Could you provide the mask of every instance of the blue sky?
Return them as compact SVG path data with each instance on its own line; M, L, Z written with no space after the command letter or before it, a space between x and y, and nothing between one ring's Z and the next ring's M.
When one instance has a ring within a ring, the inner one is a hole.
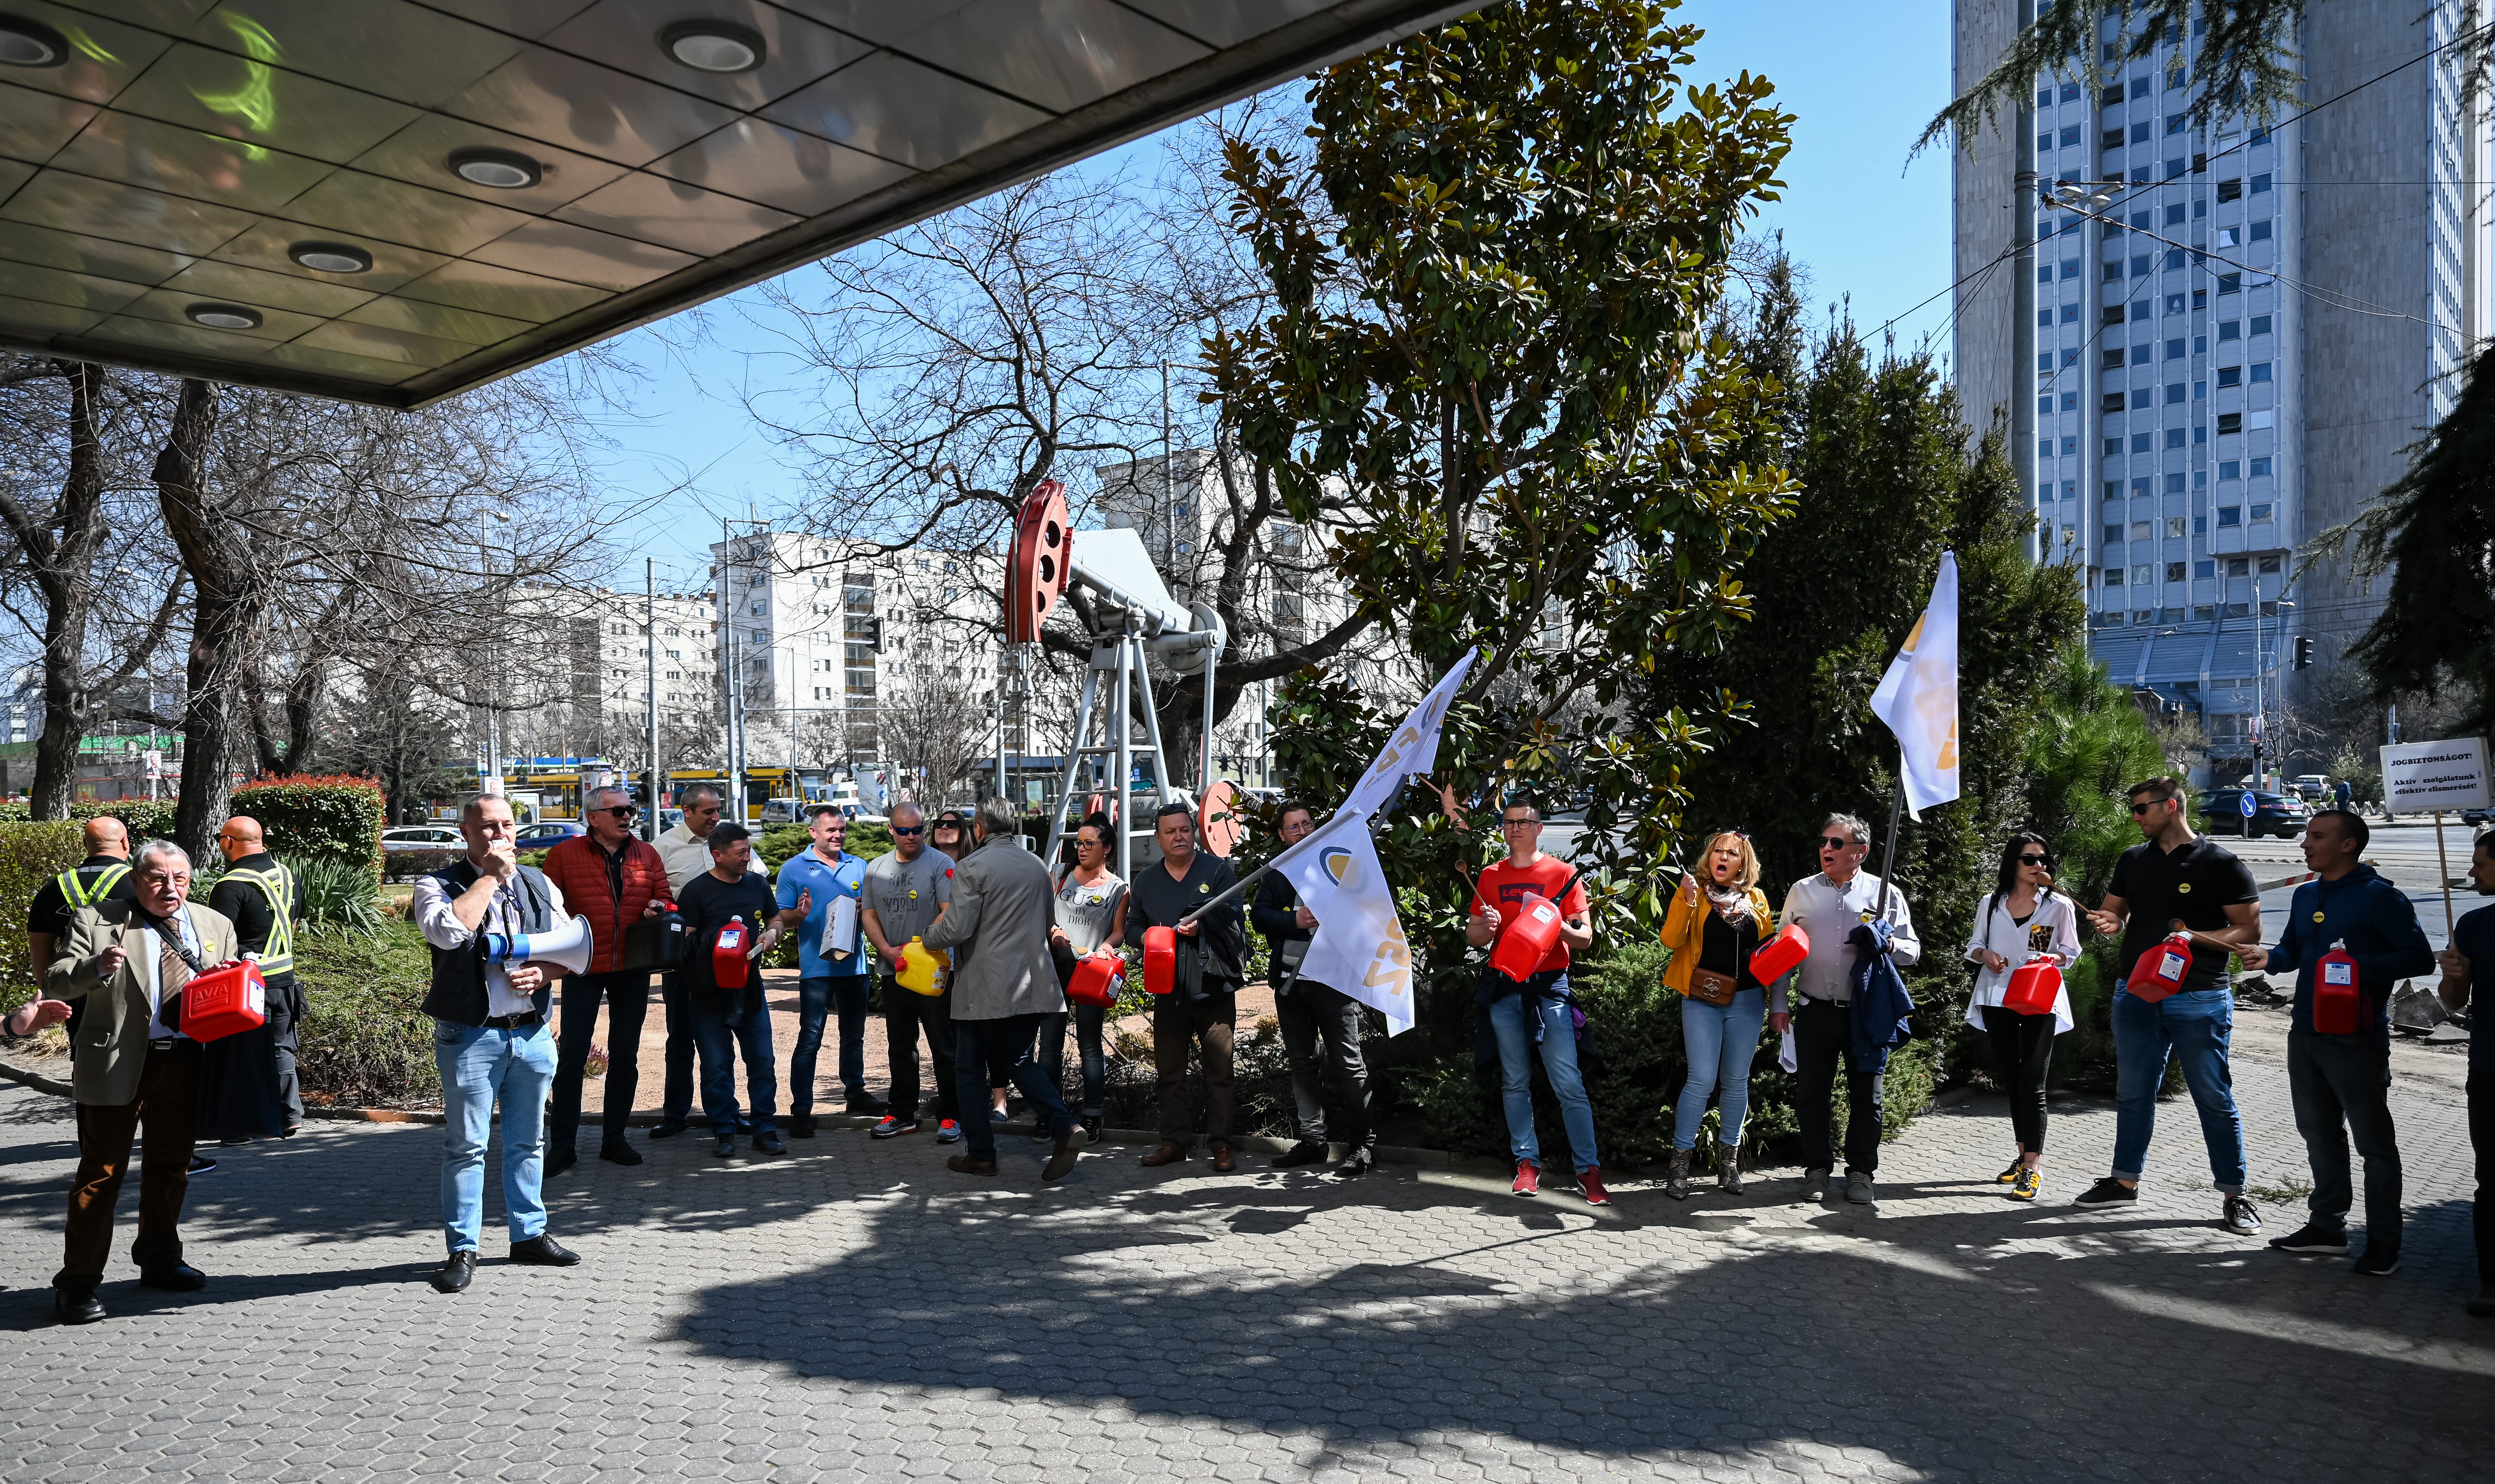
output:
M1787 109L1798 114L1783 201L1765 209L1760 226L1783 232L1787 246L1808 268L1816 300L1849 300L1856 322L1867 328L1903 312L1949 284L1949 160L1937 149L1907 165L1907 149L1924 122L1946 101L1949 77L1949 7L1940 0L1892 0L1869 6L1816 0L1689 0L1681 14L1709 31L1697 48L1696 77L1731 78L1744 69L1771 77ZM801 492L798 477L741 405L745 389L777 385L768 333L739 312L758 301L752 292L710 305L698 331L685 320L620 338L614 349L644 373L631 394L632 412L606 419L602 475L616 495L638 501L674 489L648 516L611 533L620 547L634 554L622 579L637 590L643 553L660 558L662 584L698 589L707 542L719 540L721 516L785 512ZM1950 306L1945 296L1898 324L1900 344L1942 327ZM1126 147L1140 174L1150 174L1158 147L1150 139Z

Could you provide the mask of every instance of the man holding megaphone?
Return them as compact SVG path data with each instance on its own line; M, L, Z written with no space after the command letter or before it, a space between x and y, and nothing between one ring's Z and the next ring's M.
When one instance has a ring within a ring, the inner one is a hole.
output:
M467 856L447 869L417 880L411 911L431 950L433 981L421 1009L437 1021L436 1049L446 1113L442 1190L447 1260L432 1282L444 1293L461 1292L473 1279L481 1236L483 1166L497 1098L503 1109L503 1188L513 1263L569 1267L580 1259L548 1235L541 1191L545 1102L558 1061L548 1016L555 967L585 968L592 947L585 920L566 915L562 893L542 874L516 861L516 822L508 801L496 794L469 799L460 817Z

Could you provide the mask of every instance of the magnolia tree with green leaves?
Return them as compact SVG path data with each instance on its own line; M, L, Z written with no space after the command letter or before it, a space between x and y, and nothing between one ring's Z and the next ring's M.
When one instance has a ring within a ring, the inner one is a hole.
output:
M1315 527L1347 592L1432 679L1471 648L1482 654L1440 748L1437 778L1467 798L1509 788L1591 795L1578 860L1613 870L1615 901L1667 852L1683 798L1678 775L1717 728L1714 696L1648 708L1639 682L1667 651L1714 645L1748 610L1737 570L1789 504L1783 471L1742 458L1772 390L1709 334L1741 224L1775 192L1791 122L1763 77L1689 86L1698 27L1668 23L1668 4L1538 1L1503 6L1336 67L1315 85L1306 150L1229 144L1232 219L1270 284L1271 312L1205 342L1222 421L1297 518ZM1309 668L1283 687L1276 752L1297 786L1323 806L1340 797L1400 704L1372 705L1341 675ZM1455 863L1494 850L1484 829L1460 846L1434 806L1397 817L1381 850L1448 974L1464 959L1455 929L1465 896Z

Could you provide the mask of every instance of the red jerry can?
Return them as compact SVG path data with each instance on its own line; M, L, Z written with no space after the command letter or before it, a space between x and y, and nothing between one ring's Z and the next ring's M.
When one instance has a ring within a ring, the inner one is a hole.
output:
M1150 994L1166 996L1174 991L1177 949L1175 929L1167 926L1155 926L1147 929L1144 936L1144 956L1145 987Z
M1524 896L1515 912L1508 918L1491 955L1491 967L1520 984L1535 974L1559 940L1562 919L1559 909L1544 897L1529 893Z
M2193 945L2189 933L2178 931L2152 945L2137 960L2124 983L2125 990L2135 998L2150 1003L2160 1002L2180 990L2191 971L2193 960Z
M2063 981L2058 963L2050 954L2031 956L2027 963L2012 973L2004 995L2003 1007L2020 1014L2054 1014Z
M181 992L180 1029L183 1035L196 1041L208 1042L266 1024L264 980L257 962L246 960L198 975L185 984Z
M1808 936L1799 924L1788 924L1755 950L1750 961L1751 974L1761 985L1770 985L1797 967L1808 956L1811 944Z
M1104 947L1079 958L1066 990L1068 1000L1078 1005L1104 1007L1115 1005L1124 974L1124 957L1114 949Z
M2342 940L2317 962L2312 1008L2313 1030L2319 1034L2344 1036L2356 1034L2360 1026L2362 1000L2356 962L2347 951Z
M747 929L741 915L732 918L720 932L713 950L713 972L716 984L723 989L738 989L746 986L751 966L747 953Z

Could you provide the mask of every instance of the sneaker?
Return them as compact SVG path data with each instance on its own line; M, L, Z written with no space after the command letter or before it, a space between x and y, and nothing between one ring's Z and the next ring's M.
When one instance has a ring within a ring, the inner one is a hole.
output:
M187 1172L188 1176L198 1176L217 1169L218 1160L195 1153L189 1163Z
M2101 1179L2073 1202L2078 1207L2093 1209L2136 1204L2138 1197L2137 1188L2126 1185L2109 1175Z
M2400 1249L2369 1240L2364 1251L2352 1268L2356 1276L2388 1277L2398 1270L2401 1260Z
M1535 1198L1539 1192L1539 1175L1538 1166L1533 1160L1520 1160L1517 1165L1515 1177L1511 1187L1511 1192L1519 1197Z
M918 1128L915 1120L906 1121L895 1115L885 1115L870 1131L871 1137L877 1139L887 1139L916 1132Z
M1080 1121L1085 1136L1085 1142L1089 1144L1099 1144L1105 1137L1103 1115L1092 1114L1084 1117Z
M2251 1200L2241 1194L2233 1194L2226 1197L2222 1212L2222 1226L2238 1235L2258 1235L2262 1229L2262 1223L2257 1208Z
M2041 1174L2039 1169L2022 1165L2009 1192L2012 1199L2021 1201L2033 1201L2039 1196L2041 1185Z
M2344 1255L2349 1252L2347 1233L2343 1225L2326 1225L2309 1220L2303 1226L2289 1235L2270 1240L2266 1245L2271 1249L2289 1252Z
M1612 1199L1603 1183L1599 1167L1590 1167L1579 1174L1581 1191L1588 1205L1600 1207L1612 1205Z
M1868 1172L1858 1170L1848 1170L1845 1189L1845 1198L1849 1203L1869 1205L1875 1203L1874 1182Z
M1271 1167L1278 1169L1310 1165L1325 1162L1331 1151L1326 1143L1309 1139L1303 1139L1296 1142L1291 1149L1272 1160Z
M960 1142L965 1135L957 1121L949 1119L939 1121L938 1141L941 1144L949 1144Z
M2014 1159L2008 1166L1996 1177L1996 1183L2005 1184L2015 1184L2018 1173L2025 1167L2023 1156Z
M1826 1168L1812 1167L1805 1170L1802 1182L1802 1198L1808 1202L1824 1202L1827 1197L1833 1171Z
M992 1124L1001 1124L1007 1122L1009 1118L1008 1112L1001 1108L992 1108L988 1114Z

